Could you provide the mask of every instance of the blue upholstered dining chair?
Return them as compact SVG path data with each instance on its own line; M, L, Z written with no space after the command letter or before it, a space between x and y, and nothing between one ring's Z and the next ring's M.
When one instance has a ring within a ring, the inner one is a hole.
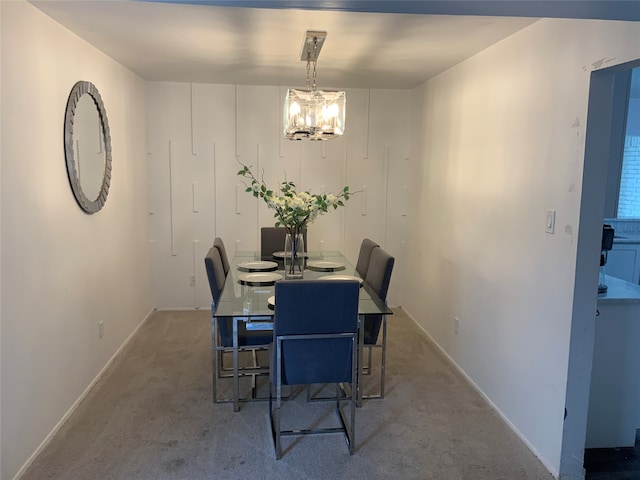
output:
M226 250L223 240L218 236L214 241L213 246L218 249L223 267L224 273L226 277L230 269L230 264Z
M265 260L271 259L274 252L284 251L285 245L285 240L287 232L285 227L261 227L261 243L260 250L261 258ZM307 229L305 228L302 232L305 252L308 251L307 236Z
M232 377L233 368L224 368L224 352L233 352L233 317L220 317L212 321L212 350L213 400L217 403L233 401L231 399L218 399L218 380L222 378L228 378ZM256 362L256 351L260 349L267 349L272 340L272 335L271 331L252 330L248 331L244 322L238 321L238 351L252 353L253 366L239 368L239 375L254 375L267 373L266 367L260 367ZM205 258L205 266L212 296L214 306L220 299L225 283L226 278L222 261L218 248L211 246Z
M364 348L368 350L367 363L362 367L361 371L365 374L371 374L372 368L372 353L374 348L381 350L380 376L379 394L363 395L363 398L384 398L385 379L387 323L386 315L375 315L373 316L364 316L364 341L363 339ZM391 276L395 261L395 259L384 250L378 247L373 249L371 255L365 280L365 288L371 289L378 297L386 302ZM382 338L379 343L380 330L382 326Z
M289 280L275 283L276 304L270 366L271 391L269 405L270 420L277 460L282 456L281 436L341 432L345 434L350 454L355 453L355 410L357 399L355 384L356 379L359 283L352 280L326 282L319 280ZM319 384L336 384L335 410L340 423L339 427L328 428L281 430L282 386ZM347 419L341 405L342 401L340 383L350 383L350 413Z
M370 260L371 254L374 249L380 247L377 243L368 238L364 238L361 244L357 261L355 269L356 273L363 279L365 279L367 274Z

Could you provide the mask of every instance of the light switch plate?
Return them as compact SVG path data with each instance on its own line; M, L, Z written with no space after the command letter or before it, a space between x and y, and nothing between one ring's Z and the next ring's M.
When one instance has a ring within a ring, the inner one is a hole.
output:
M555 223L556 211L554 210L547 210L546 215L546 227L545 229L546 233L553 234L555 233Z

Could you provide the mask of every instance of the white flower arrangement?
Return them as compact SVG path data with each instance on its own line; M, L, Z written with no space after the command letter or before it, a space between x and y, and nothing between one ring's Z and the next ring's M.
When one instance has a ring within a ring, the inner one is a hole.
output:
M251 185L247 185L246 192L252 193L255 198L260 197L266 202L269 208L275 210L274 218L276 218L275 227L284 226L292 236L300 233L319 216L329 212L331 208L336 209L344 204L350 197L349 187L345 186L339 194L312 194L307 191L297 192L295 183L286 180L280 183L279 191L269 189L263 180L258 180L247 165L242 164L243 168L236 174L251 180Z

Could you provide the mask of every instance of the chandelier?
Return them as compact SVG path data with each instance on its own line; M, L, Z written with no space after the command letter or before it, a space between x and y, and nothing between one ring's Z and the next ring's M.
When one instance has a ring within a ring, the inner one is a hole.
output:
M346 96L345 91L317 90L316 85L317 74L316 73L317 59L326 36L326 32L318 31L307 31L305 43L300 60L306 61L306 90L298 89L287 89L284 105L284 137L291 140L299 140L306 138L313 140L327 140L343 135L345 127L345 112Z

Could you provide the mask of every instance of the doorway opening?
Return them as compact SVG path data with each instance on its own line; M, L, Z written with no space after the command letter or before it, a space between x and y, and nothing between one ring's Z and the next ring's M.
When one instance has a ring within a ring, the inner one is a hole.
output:
M585 154L580 212L571 330L571 341L565 406L567 413L565 418L560 468L560 478L583 478L587 423L595 333L597 305L596 293L600 266L598 260L601 252L602 230L605 216L605 193L610 191L608 183L612 178L609 161L615 148L624 136L624 131L626 108L622 108L614 95L616 82L623 76L629 77L632 69L640 65L640 59L635 61L591 73L585 145Z
M585 155L580 213L575 282L571 328L571 342L565 406L568 414L565 419L559 478L583 478L586 463L578 461L585 458L585 451L592 369L594 360L594 345L596 337L597 288L600 265L597 260L601 251L602 229L605 218L616 217L625 130L631 71L640 65L640 59L591 73L585 146ZM626 78L626 92L622 86Z

